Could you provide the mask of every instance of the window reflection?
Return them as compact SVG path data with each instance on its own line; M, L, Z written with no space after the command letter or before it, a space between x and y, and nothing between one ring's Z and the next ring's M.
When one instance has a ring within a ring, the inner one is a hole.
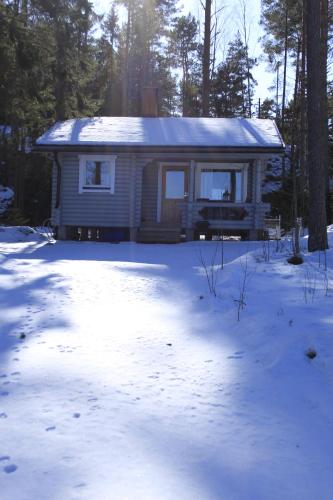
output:
M165 197L168 199L179 199L184 198L184 187L185 175L184 171L166 171L166 180Z
M241 171L213 169L203 169L201 172L200 197L206 199L214 201L231 201L242 202L242 175Z

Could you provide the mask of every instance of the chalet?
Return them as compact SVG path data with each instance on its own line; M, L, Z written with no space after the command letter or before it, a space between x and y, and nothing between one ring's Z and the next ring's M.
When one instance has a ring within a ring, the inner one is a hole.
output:
M222 230L226 233L239 234L251 239L256 239L262 230L264 218L271 206L262 202L262 182L269 157L284 153L284 144L274 121L261 119L227 118L130 117L97 117L70 120L56 124L37 140L35 150L52 153L54 159L52 209L52 221L59 239L99 239L103 241L124 240L151 242L191 240L203 233L210 235Z

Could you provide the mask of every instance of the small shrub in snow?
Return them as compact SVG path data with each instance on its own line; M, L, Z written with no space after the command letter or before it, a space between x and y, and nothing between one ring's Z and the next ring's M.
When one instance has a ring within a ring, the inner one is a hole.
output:
M240 312L245 309L246 303L246 297L247 293L248 285L253 273L249 270L247 254L245 260L241 262L241 270L242 270L240 279L239 284L239 294L238 298L234 300L237 305L237 321L240 321Z
M326 250L322 250L324 251L318 251L318 264L319 268L324 268L325 271L327 271L327 257Z
M210 264L208 264L201 250L199 252L199 259L205 273L209 290L212 295L217 296L217 292L216 288L217 286L218 272L220 267L217 263L218 251L218 241L212 255ZM222 262L221 267L223 270L223 245L222 248Z
M270 260L270 255L271 251L270 246L270 242L269 238L262 240L262 255L264 262L269 262Z
M328 277L327 268L324 273L323 282L324 282L324 286L325 296L328 297L330 293L331 289L330 288L330 282Z
M309 302L313 303L314 301L315 296L317 288L317 276L315 271L311 272L310 268L307 268L304 275L303 290L303 294L305 303L308 304Z

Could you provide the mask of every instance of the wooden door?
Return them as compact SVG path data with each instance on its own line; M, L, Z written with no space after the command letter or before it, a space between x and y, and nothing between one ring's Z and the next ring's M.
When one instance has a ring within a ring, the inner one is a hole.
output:
M181 204L188 196L189 185L188 172L188 167L177 167L170 166L166 167L163 167L162 186L162 215L161 222L166 225L170 226L181 227L181 223L182 213Z

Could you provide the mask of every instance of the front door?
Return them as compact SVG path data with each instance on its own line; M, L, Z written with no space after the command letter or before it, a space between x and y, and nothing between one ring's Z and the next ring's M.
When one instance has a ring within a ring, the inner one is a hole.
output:
M162 178L162 216L161 221L164 225L181 227L181 220L182 216L181 207L181 202L188 197L188 167L177 167L169 166L167 167L163 167Z

